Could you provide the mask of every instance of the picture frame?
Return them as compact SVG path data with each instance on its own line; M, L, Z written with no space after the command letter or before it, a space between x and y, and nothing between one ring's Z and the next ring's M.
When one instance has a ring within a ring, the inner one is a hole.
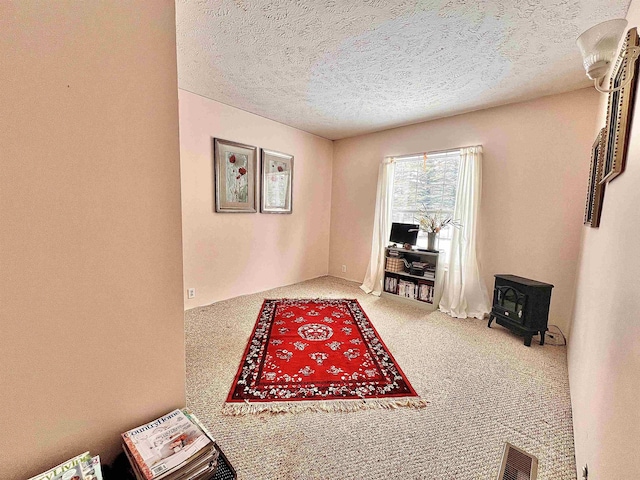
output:
M261 169L262 175L261 198L261 213L292 214L293 169L294 165L294 156L268 149L261 149Z
M619 56L610 79L609 90L624 84L631 74L633 77L630 82L619 90L609 93L607 110L606 139L606 148L601 183L608 183L624 171L628 146L630 128L633 115L633 110L638 74L638 63L629 52L624 55ZM637 29L633 27L628 31L621 50L626 52L629 48L640 46Z
M606 184L601 182L603 172L606 143L606 128L603 127L599 132L591 149L591 160L587 196L585 210L584 224L595 228L599 227L604 192Z
M219 213L257 213L257 186L258 182L257 159L257 147L214 137L213 141L214 159L214 169L215 211Z

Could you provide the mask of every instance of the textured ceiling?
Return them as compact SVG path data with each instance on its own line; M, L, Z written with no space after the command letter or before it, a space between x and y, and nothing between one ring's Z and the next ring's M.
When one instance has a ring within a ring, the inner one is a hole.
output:
M336 139L584 87L589 84L574 40L582 31L601 21L625 16L630 0L272 0L178 0L176 4L179 87L192 92L330 139Z

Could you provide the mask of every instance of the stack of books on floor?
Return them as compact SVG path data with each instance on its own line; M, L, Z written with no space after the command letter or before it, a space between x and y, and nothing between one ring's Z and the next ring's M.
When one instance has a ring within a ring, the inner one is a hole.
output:
M192 413L187 410L177 409L153 421L122 434L124 451L128 458L137 480L208 480L214 478L219 455L213 437Z
M32 478L28 480L103 480L100 460L99 456L93 456L88 452L87 452L72 458L61 464Z

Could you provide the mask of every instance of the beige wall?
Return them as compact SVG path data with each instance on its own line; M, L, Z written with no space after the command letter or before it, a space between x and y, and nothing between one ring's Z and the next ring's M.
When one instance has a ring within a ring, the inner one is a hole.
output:
M568 355L577 466L580 471L586 463L589 467L589 479L640 479L640 399L640 230L638 210L640 203L640 146L639 101L640 97L636 96L634 121L632 127L625 172L606 186L600 228L584 228L583 247L578 276L573 330ZM629 27L640 27L640 1L633 0L628 13ZM601 104L596 128L592 132L593 139L606 121L606 95L601 95Z
M110 462L120 449L120 432L185 403L178 123L174 5L172 1L145 3L60 1L54 6L47 2L4 2L0 5L2 66L0 70L0 236L0 479L26 478L88 449Z
M190 308L237 296L297 282L327 274L329 238L333 142L185 91L179 90L184 259L184 288L196 288L196 298L189 300L185 298L185 307ZM293 213L289 215L250 213L215 213L213 195L213 162L212 137L221 138L294 155Z
M555 284L549 323L558 325L568 334L571 315L588 169L588 161L598 97L592 88L551 96L532 101L495 108L338 141L335 145L329 274L363 281L370 254L378 165L384 155L397 155L482 144L484 148L483 183L478 240L479 258L488 290L492 293L494 273L511 273ZM341 273L341 265L347 265L347 274Z

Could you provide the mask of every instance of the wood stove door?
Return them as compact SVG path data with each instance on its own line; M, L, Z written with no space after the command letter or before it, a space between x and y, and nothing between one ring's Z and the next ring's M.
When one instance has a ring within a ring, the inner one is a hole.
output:
M514 321L521 324L524 322L524 312L526 299L526 295L520 292L513 287L509 286L496 286L494 290L494 308L495 312L505 316Z

